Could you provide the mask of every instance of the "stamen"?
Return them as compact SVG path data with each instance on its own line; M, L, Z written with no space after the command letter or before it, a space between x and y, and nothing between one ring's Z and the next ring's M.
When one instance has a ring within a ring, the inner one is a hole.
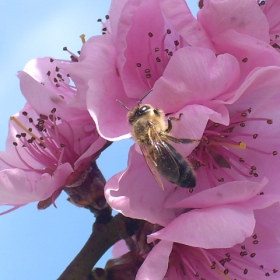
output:
M240 149L246 149L246 147L247 147L245 142L239 142L238 144L234 144L225 142L209 141L209 143L207 143L207 144L215 146L222 146L231 148Z
M9 119L13 121L21 128L29 135L33 137L45 148L46 148L46 144L37 136L28 129L17 119L14 116L10 117L11 118Z
M85 34L82 34L78 37L80 37L83 44L86 42L85 38Z

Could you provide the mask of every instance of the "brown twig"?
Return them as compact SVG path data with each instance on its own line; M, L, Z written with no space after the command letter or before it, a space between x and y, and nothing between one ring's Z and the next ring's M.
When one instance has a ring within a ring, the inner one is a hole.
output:
M128 218L120 214L116 214L109 222L105 224L95 223L93 227L93 231L85 245L74 259L60 276L57 280L88 280L91 273L92 269L96 263L107 250L113 245L121 239L125 239L129 237L134 234L135 230L139 229L139 224L141 221Z

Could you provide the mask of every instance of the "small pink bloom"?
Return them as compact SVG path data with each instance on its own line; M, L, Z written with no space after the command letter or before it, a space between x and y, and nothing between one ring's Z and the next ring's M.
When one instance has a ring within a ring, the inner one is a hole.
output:
M23 110L11 118L9 135L6 146L6 151L0 153L1 167L0 175L1 179L1 205L12 205L14 209L33 201L40 201L52 197L53 201L67 184L69 175L83 165L87 166L94 160L107 141L99 137L94 123L87 110L72 107L68 105L75 93L75 87L70 85L70 78L59 69L60 62L49 58L32 60L23 71L19 72L21 90L28 101ZM16 182L22 181L21 186Z

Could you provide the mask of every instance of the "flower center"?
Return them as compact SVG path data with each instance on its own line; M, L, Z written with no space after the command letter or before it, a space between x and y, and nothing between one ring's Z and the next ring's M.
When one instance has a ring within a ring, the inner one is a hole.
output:
M148 65L143 66L143 63L137 61L136 66L137 74L141 83L149 88L153 88L153 85L162 74L168 63L171 58L176 51L181 48L186 44L183 38L175 32L172 32L171 29L167 29L166 32L162 37L159 43L154 42L154 38L156 37L152 32L148 32L149 42L149 46L147 56Z
M249 122L264 122L268 125L270 125L274 122L270 119L253 117L248 116L252 110L250 107L248 110L234 115L230 118L230 124L227 126L209 121L204 132L202 139L199 146L194 151L191 155L191 160L194 166L198 168L202 167L206 167L206 171L211 185L215 186L217 181L220 182L224 182L226 178L230 180L235 180L229 170L233 170L246 178L251 176L258 177L257 166L249 164L250 160L245 159L242 155L242 151L243 149L243 154L248 156L248 152L259 153L269 156L270 155L277 155L278 151L265 151L260 148L255 148L252 144L252 139L257 139L259 134L257 133L250 133L246 132L246 124ZM250 146L246 144L250 142Z
M15 137L19 140L12 142L20 159L28 171L30 169L35 170L31 165L32 160L40 164L44 167L36 170L40 172L46 172L46 170L54 171L60 164L67 161L68 162L73 163L73 158L76 158L75 151L68 149L74 144L70 142L74 133L70 125L55 114L56 110L57 109L53 108L50 115L48 116L41 114L35 123L33 118L28 116L27 112L23 110L22 114L29 121L30 127L25 126L17 117L11 117L11 119L23 132L15 134ZM66 130L68 135L68 137L60 132ZM25 124L27 120L23 120Z
M259 240L257 234L253 234L250 238L247 238L243 244L239 244L229 249L207 249L190 247L175 243L169 259L169 266L167 275L171 279L193 279L194 276L202 280L213 279L219 276L219 279L231 280L238 279L252 279L252 274L261 278L264 276L268 277L278 273L278 269L272 263L272 257L268 256L266 260L270 260L271 264L269 262L265 264L263 263L264 257L262 253L263 248L258 248Z

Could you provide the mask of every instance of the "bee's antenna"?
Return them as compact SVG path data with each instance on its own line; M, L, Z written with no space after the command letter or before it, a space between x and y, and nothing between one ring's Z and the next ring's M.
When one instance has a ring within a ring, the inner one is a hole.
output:
M129 108L123 103L119 100L117 99L116 101L118 102L125 108L129 111L131 111L131 109Z
M138 105L140 105L144 98L148 96L146 95L148 95L154 90L152 89L150 90L138 101Z

